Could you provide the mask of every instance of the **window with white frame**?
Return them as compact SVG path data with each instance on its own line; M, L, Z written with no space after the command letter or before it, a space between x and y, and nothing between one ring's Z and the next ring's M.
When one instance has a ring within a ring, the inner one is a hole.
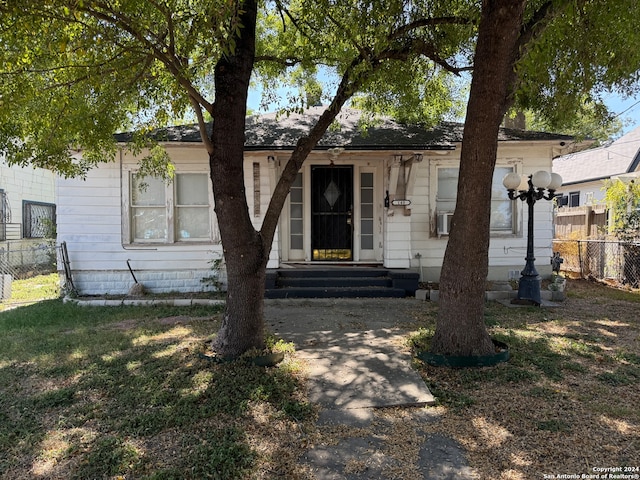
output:
M135 243L169 243L195 241L212 241L211 214L208 177L206 173L176 173L172 181L168 182L160 178L150 177L139 178L132 174L130 184L130 240Z
M435 202L437 218L437 231L438 235L448 234L451 219L456 204L459 168L451 166L438 166L436 176L437 180ZM508 199L506 192L502 184L502 180L506 174L514 171L514 166L495 166L492 182L491 209L491 233L513 233L515 228L514 213L515 203Z

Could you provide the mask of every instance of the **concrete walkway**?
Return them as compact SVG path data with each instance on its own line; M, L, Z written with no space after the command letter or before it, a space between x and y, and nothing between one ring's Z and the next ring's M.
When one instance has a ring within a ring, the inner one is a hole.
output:
M405 343L413 321L411 311L421 307L416 299L292 299L265 301L265 318L272 331L286 340L294 342L299 356L306 361L309 369L309 400L321 406L318 423L320 428L330 429L340 427L354 430L352 435L347 434L338 445L317 445L308 452L304 460L313 469L316 480L402 479L403 462L390 453L394 446L388 443L393 439L382 432L398 427L376 415L380 408L401 407L409 408L413 431L420 432L421 426L437 421L437 416L427 407L436 401L420 376L411 366L411 356ZM450 438L435 434L422 436L418 459L413 465L411 478L438 479L474 479L460 446Z

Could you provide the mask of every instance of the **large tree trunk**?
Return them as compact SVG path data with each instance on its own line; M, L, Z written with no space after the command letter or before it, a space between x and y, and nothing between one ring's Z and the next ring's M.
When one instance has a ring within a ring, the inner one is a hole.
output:
M269 248L265 248L260 235L252 225L246 200L243 170L247 95L255 56L255 35L257 8L257 0L245 0L241 6L242 12L240 20L243 27L236 41L236 49L219 61L215 69L215 102L213 106L213 128L211 136L213 151L210 155L210 169L216 203L215 207L224 251L228 283L226 307L221 327L213 344L215 352L223 356L237 356L252 348L262 348L264 341L263 301L265 273Z
M485 286L488 272L488 253L490 233L491 186L496 157L499 127L510 103L515 79L514 72L519 35L522 27L525 0L484 0L475 55L473 76L464 129L456 206L440 279L439 310L435 335L430 349L435 353L451 355L480 355L492 353L494 348L484 323Z
M221 59L216 66L215 75L216 98L212 114L214 120L211 141L213 148L210 158L211 175L228 279L226 306L222 324L213 344L214 351L221 356L235 357L252 348L262 348L264 344L264 319L263 314L266 267L280 213L296 175L308 155L322 137L347 101L367 77L369 70L353 76L351 70L359 66L363 59L358 57L344 76L332 101L306 136L300 138L275 188L260 231L256 231L251 222L245 192L243 165L247 92L255 55L256 0L245 0L241 20L243 26L240 36L236 38L236 48L232 54Z

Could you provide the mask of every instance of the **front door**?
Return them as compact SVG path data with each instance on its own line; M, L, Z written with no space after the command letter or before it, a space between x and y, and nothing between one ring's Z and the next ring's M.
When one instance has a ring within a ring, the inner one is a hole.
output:
M311 195L312 199L311 212L311 238L312 260L329 261L352 260L353 256L353 232L352 223L353 201L353 166L311 166Z

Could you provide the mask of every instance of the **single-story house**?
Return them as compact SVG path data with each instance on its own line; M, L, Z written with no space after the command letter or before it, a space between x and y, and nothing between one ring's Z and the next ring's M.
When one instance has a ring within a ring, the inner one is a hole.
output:
M553 160L553 171L561 175L563 179L563 186L556 192L560 196L559 205L565 207L574 207L590 205L601 203L605 196L604 188L604 181L613 178L631 179L637 177L640 171L640 127L637 127L611 143L603 146L563 155Z
M268 267L335 265L376 266L418 272L423 281L438 281L455 201L463 125L448 122L431 129L383 118L362 130L360 111L346 109L310 154L291 189L290 196L282 212ZM154 178L136 179L137 158L122 147L115 159L108 159L88 173L85 179L57 178L58 220L58 241L66 244L74 284L80 294L125 294L134 282L130 270L152 292L191 292L203 290L202 278L211 276L211 262L222 257L208 168L208 158L195 126L175 126L158 133L175 166L175 178L170 184ZM506 173L515 172L526 175L541 169L551 171L552 158L565 152L573 138L559 135L501 128L493 188L489 279L505 280L522 270L526 253L526 210L520 201L510 201L501 181ZM276 181L300 135L307 131L321 112L321 108L313 108L301 114L251 116L247 121L244 174L248 204L256 226L260 225ZM553 230L552 202L540 201L535 210L535 252L541 274L549 273ZM117 140L125 142L127 134L117 135Z

